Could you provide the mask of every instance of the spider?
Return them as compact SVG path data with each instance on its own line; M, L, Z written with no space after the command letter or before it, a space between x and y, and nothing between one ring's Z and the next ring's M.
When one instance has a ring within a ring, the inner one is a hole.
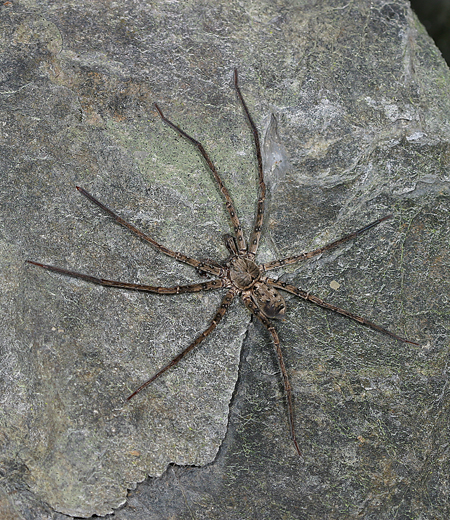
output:
M282 376L287 404L290 434L298 455L302 456L297 440L294 423L294 411L292 390L283 358L279 337L271 320L284 319L286 308L285 301L279 291L290 293L323 308L330 310L402 342L418 345L362 317L324 301L312 294L283 281L266 276L267 272L285 265L294 264L321 254L353 239L392 217L392 214L380 218L352 233L312 251L258 265L255 261L262 230L266 192L259 134L250 114L239 87L237 70L234 70L234 87L252 133L256 153L259 187L259 192L253 229L250 239L247 243L238 217L229 193L209 156L200 142L196 140L165 117L162 111L156 103L154 105L162 121L195 146L203 157L215 180L225 200L226 205L235 235L226 234L224 238L230 257L221 264L209 260L201 261L171 250L160 244L130 223L126 221L81 187L76 187L78 191L117 222L164 254L178 261L191 266L202 274L214 278L200 283L170 287L161 287L103 279L61 268L28 260L28 263L57 273L81 279L99 285L169 295L221 289L226 289L226 293L208 328L197 337L194 341L131 394L126 400L130 400L168 370L176 365L191 351L210 335L222 319L234 299L239 295L245 306L262 324L268 331L272 338Z

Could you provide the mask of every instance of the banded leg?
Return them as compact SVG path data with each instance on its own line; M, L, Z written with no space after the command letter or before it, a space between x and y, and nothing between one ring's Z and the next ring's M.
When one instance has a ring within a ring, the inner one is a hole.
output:
M304 253L283 259L269 262L260 266L262 268L263 272L271 270L278 267L290 264L294 264L300 261L308 259L318 255L326 251L334 248L352 239L376 226L382 222L393 217L394 215L390 214L371 223L360 229L324 246L310 252Z
M127 399L128 401L149 385L170 368L174 366L188 354L192 350L204 340L216 327L228 309L236 294L235 289L230 289L225 296L222 301L218 311L217 312L208 328L199 336L184 350L173 359L165 366L133 392Z
M234 86L244 111L252 132L255 146L258 166L259 188L259 194L255 219L254 228L249 242L248 251L254 257L258 248L260 238L261 234L264 216L264 206L266 194L266 188L264 180L262 159L260 142L258 130L251 117L238 85L238 73L236 68L234 71Z
M346 310L328 303L313 295L296 287L293 285L268 278L263 280L264 282L278 289L294 294L323 308L328 309L336 313L340 314L368 327L385 334L399 341L412 344L418 346L419 344L399 336L365 318L352 313Z
M50 271L76 278L82 279L88 282L103 286L149 292L153 293L170 295L174 294L191 293L222 288L225 286L225 281L220 279L194 284L177 286L168 288L155 286L116 281L100 278L85 274L28 260L27 263L43 268Z
M292 440L299 456L302 456L296 438L294 418L294 410L293 405L292 390L286 368L284 362L278 335L271 323L261 312L255 303L254 303L249 294L244 294L242 297L244 302L247 307L264 325L272 336L276 351L280 368L282 374L284 387L286 395L288 407L290 431Z
M201 153L213 175L226 201L226 207L229 213L236 237L239 249L242 252L246 252L246 244L242 229L232 200L229 193L217 171L212 161L201 143L193 138L180 128L165 117L158 105L155 102L154 105L158 112L163 122L169 126L182 136L192 143Z
M215 276L220 276L222 272L222 269L197 260L189 257L179 252L175 252L160 244L137 228L130 223L126 221L82 188L77 186L77 190L83 195L109 215L118 223L127 228L140 238L148 242L158 250L170 257Z

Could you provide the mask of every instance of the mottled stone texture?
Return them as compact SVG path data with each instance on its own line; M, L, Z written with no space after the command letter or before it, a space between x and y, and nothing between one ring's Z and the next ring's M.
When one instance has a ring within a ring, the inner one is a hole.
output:
M450 71L404 1L311 2L291 0L118 1L14 0L1 4L0 125L0 256L2 332L0 338L0 517L8 519L58 519L106 514L116 509L115 519L339 519L448 518L449 461L448 454L449 245ZM156 100L167 115L202 142L215 161L234 200L248 236L256 201L256 172L252 139L231 84L233 67L239 68L242 91L261 133L270 197L259 261L268 261L320 246L391 212L395 217L341 249L275 273L326 300L356 312L420 343L420 347L401 343L288 296L287 320L277 323L295 397L296 427L304 458L300 461L289 438L286 407L270 337L237 302L203 346L128 404L125 396L204 331L220 300L221 291L190 295L160 296L103 288L25 265L31 259L117 280L167 286L203 280L197 272L160 254L113 222L74 189L79 184L165 245L195 257L221 261L227 255L221 236L231 230L220 194L197 152L160 121L152 103Z

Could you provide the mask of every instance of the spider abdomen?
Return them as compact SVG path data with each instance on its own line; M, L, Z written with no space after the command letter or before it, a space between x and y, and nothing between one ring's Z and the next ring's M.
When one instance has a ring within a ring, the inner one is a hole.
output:
M285 314L286 306L284 299L278 291L263 282L258 282L254 284L252 291L252 297L254 302L266 317L272 319L283 319Z

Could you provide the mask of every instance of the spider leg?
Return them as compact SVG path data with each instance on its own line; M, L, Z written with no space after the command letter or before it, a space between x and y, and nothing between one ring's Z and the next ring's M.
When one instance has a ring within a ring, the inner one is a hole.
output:
M137 228L130 223L126 221L82 188L77 186L77 190L83 195L109 215L118 223L127 228L142 239L148 242L158 250L170 257L215 276L220 276L222 272L222 269L216 267L189 257L179 252L175 252L160 244Z
M276 288L293 294L324 308L328 309L336 313L340 314L368 327L385 334L399 341L419 346L419 344L399 336L365 318L352 313L346 310L326 302L315 296L292 285L265 277L264 282Z
M280 345L280 341L276 330L271 323L262 313L258 307L253 301L249 292L245 292L242 296L245 305L263 324L267 329L271 335L275 346L279 364L282 374L284 387L286 395L288 407L290 431L292 440L299 456L302 456L301 452L296 439L292 390L286 368L284 362Z
M229 213L236 236L240 252L246 252L246 244L242 229L232 200L229 193L209 156L205 150L202 144L193 138L180 128L165 117L158 105L155 102L154 105L158 112L163 122L169 126L182 136L192 143L200 152L205 160L215 179L226 202L226 207Z
M255 146L258 166L259 186L259 194L255 219L254 228L250 240L248 248L248 252L254 257L258 248L260 238L261 234L264 216L264 205L266 193L266 188L264 180L263 168L261 150L259 135L258 131L251 117L238 85L238 73L236 68L234 71L234 86L244 111L252 132Z
M374 227L384 221L394 217L390 214L371 223L360 229L324 246L315 250L279 260L272 261L261 265L263 272L271 270L278 267L290 264L294 264L300 261L308 259L318 255L326 251L334 248L352 239Z
M129 400L158 378L160 376L169 369L174 366L190 352L194 348L202 342L216 327L228 309L232 301L236 295L236 291L233 287L227 293L222 300L221 304L211 323L207 329L201 334L184 350L173 359L165 366L133 392L126 400Z
M27 263L61 274L75 278L79 278L88 282L104 286L133 290L162 294L172 295L173 294L190 293L221 288L225 286L225 281L220 279L194 284L177 286L168 288L166 287L152 286L132 283L116 281L100 278L85 274L28 260Z

